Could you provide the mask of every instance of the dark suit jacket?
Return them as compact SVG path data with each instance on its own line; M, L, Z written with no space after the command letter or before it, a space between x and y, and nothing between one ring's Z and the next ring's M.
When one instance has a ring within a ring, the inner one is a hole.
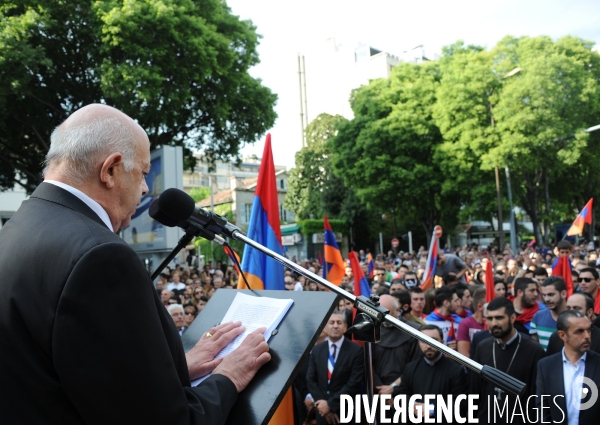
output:
M562 352L541 359L538 363L538 370L536 383L537 395L536 402L538 409L541 407L541 395L549 395L552 397L544 397L544 408L541 412L543 418L540 422L564 424L568 424L568 414L566 404L563 368ZM585 363L584 377L589 378L598 385L600 382L600 354L592 351L588 351ZM600 417L600 404L597 400L590 408L579 412L579 424L597 424ZM564 396L554 398L557 394ZM588 397L582 401L585 403L589 398Z
M139 257L124 241L107 228L98 216L80 200L66 191L48 183L42 183L0 231L0 419L5 424L109 424L139 423L156 424L222 423L237 399L237 392L232 382L220 374L210 377L200 388L191 388L181 339L172 320L160 300Z
M326 400L331 410L339 415L340 411L340 394L353 396L358 394L364 377L364 360L362 347L346 338L345 338L339 351L330 383L327 382L328 340L316 345L310 354L307 378L308 389L314 400ZM317 424L325 424L326 420L317 414Z

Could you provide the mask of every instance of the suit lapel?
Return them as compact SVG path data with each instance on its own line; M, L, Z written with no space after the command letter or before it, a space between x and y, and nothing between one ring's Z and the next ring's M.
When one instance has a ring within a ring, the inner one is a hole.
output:
M319 351L319 362L320 376L324 377L325 389L327 388L328 384L327 380L328 370L328 352L329 344L327 340L322 343L322 348L320 353Z
M37 198L56 203L78 212L87 217L106 227L106 225L98 215L81 200L67 191L50 183L42 182L31 195L31 198Z

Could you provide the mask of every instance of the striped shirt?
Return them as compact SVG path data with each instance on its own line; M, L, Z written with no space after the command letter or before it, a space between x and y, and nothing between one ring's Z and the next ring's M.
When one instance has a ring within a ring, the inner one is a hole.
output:
M557 329L557 324L556 320L552 317L550 309L545 309L537 312L532 319L530 329L530 334L538 334L539 342L543 349L546 350L549 342L550 337Z

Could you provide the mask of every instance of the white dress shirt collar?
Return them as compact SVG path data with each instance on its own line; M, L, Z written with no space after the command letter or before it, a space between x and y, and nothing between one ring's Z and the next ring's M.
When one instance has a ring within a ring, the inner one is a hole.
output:
M107 227L112 231L114 231L108 214L100 204L87 195L81 191L65 183L53 180L44 180L44 182L52 184L61 188L67 191L78 198L94 211Z
M331 353L331 349L332 345L336 345L337 346L336 351L336 359L339 354L339 352L344 341L345 336L342 336L338 341L334 343L328 338L327 339L328 343L329 353Z

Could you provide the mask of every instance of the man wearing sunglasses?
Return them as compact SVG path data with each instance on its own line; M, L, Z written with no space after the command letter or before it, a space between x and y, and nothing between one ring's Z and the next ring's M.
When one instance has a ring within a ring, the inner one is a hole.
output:
M591 295L594 300L594 312L599 315L600 311L600 300L598 297L598 282L599 274L595 268L588 267L581 270L579 274L579 284L581 291L585 292Z

